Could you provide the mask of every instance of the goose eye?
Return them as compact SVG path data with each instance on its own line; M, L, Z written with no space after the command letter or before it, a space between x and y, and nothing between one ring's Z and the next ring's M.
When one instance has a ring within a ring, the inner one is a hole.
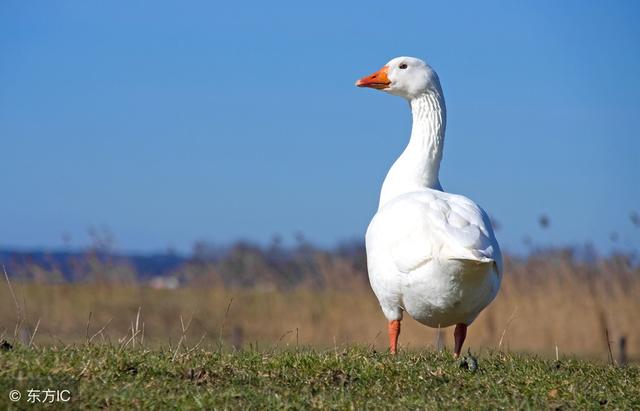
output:
M399 68L402 69L406 69L408 67L407 64L404 63L400 65Z

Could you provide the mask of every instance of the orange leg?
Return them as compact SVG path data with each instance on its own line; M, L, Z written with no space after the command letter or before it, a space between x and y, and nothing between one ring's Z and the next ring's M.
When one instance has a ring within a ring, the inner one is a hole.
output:
M454 333L455 342L454 355L455 359L459 357L462 349L463 344L465 340L467 332L467 325L459 322L456 326Z
M400 320L392 320L394 321L389 321L388 326L388 330L390 346L390 354L397 354L397 345L398 339L400 332Z

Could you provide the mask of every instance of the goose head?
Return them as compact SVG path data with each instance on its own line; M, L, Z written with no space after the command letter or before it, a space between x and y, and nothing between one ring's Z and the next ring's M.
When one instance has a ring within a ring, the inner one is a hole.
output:
M398 57L391 60L376 72L360 79L356 82L356 86L361 87L366 87L381 90L393 95L401 96L409 100L431 92L435 92L441 96L442 94L438 77L435 71L426 63L422 60L412 57Z

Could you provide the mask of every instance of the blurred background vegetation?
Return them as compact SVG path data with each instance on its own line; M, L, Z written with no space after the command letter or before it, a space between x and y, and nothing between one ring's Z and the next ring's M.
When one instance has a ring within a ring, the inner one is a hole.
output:
M117 254L114 250L114 236L107 230L92 230L93 247L79 252L32 252L2 251L0 257L8 276L0 291L0 339L16 339L33 344L68 343L93 339L121 341L134 333L142 334L148 345L175 345L183 337L195 341L223 343L238 348L254 345L268 346L297 344L331 347L337 344L367 344L382 350L386 349L386 323L368 283L364 245L357 241L343 243L331 249L316 247L297 234L295 245L286 247L277 236L265 247L245 241L222 247L198 241L188 257L172 253L142 256ZM640 310L640 264L635 253L611 253L603 257L588 245L571 248L538 248L528 239L530 251L525 257L506 253L503 286L497 298L477 319L469 333L469 346L475 349L482 347L555 355L556 348L560 353L627 362L640 356L640 333L637 326L637 314ZM402 344L406 347L430 347L439 349L452 343L451 331L426 328L407 317L403 327ZM542 215L538 224L549 230L550 219Z

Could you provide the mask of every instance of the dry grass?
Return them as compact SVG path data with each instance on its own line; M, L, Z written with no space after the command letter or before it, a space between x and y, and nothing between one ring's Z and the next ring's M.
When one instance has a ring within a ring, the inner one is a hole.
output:
M176 345L185 337L191 346L204 337L205 341L220 341L237 346L248 345L311 345L325 347L356 343L386 349L385 320L360 270L339 259L327 259L326 255L315 258L315 266L321 275L323 286L319 288L304 281L288 289L265 283L244 287L224 286L218 281L202 281L174 290L160 290L129 282L50 283L12 280L23 319L17 338L40 345L56 342L84 341L88 338L118 340L136 331L144 330L144 341L148 344ZM503 286L497 298L470 328L467 345L474 348L489 347L505 350L534 352L551 355L558 349L562 355L572 354L608 359L606 331L611 339L613 355L617 358L617 342L622 335L627 338L628 355L632 358L640 358L640 333L635 325L640 307L640 271L625 258L611 258L588 264L560 254L547 254L521 261L507 260ZM418 324L407 316L403 323L401 346L410 347L436 346L437 331ZM0 334L9 339L13 337L17 310L7 285L0 289ZM450 347L452 343L452 329L443 331L444 343ZM348 279L346 287L341 278ZM37 335L33 335L38 322Z

